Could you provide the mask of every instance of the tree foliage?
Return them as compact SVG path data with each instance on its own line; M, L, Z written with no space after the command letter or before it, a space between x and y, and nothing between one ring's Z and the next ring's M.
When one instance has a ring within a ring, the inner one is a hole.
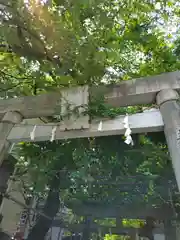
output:
M166 26L172 17L176 17L175 22L178 23L178 10L179 6L172 1L156 1L155 3L147 1L111 1L111 5L107 0L91 1L47 1L45 2L32 0L27 3L21 0L15 1L10 0L8 1L1 1L1 69L2 84L6 83L13 91L9 90L8 94L35 94L44 91L54 90L58 87L81 84L100 84L103 80L110 81L118 81L134 77L157 74L168 71L173 71L179 67L179 62L174 52L175 48L172 38L168 39L163 32Z

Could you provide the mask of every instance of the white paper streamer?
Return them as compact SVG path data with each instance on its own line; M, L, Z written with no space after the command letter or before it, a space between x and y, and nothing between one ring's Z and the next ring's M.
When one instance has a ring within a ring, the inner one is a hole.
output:
M126 115L123 122L124 124L128 124L129 118L128 120L128 115Z
M55 139L55 135L57 128L57 126L55 126L54 128L53 126L52 133L50 141L53 142Z
M101 120L98 126L98 131L102 131L102 122Z
M132 131L131 130L129 124L129 120L128 115L126 115L123 122L124 124L124 128L126 129L125 134L126 135L124 135L126 139L125 140L124 142L129 145L129 144L134 145L134 143L131 136Z
M129 145L130 144L134 145L133 144L133 141L131 136L129 136L131 135L127 136L125 141L124 142Z
M31 133L30 132L30 136L31 140L34 140L35 139L35 135L36 127L38 126L35 125Z
M131 135L132 132L130 128L128 126L127 130L126 128L125 137L129 137L127 136Z
M124 128L128 129L129 128L129 124L127 123L125 123L124 126Z

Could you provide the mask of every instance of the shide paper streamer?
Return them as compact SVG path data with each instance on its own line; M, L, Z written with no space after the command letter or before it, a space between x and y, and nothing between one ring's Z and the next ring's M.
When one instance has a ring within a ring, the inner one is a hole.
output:
M101 120L98 126L98 131L102 131L102 122Z
M52 143L55 139L55 136L57 128L57 126L54 126L52 130L52 132L50 140ZM35 139L35 133L37 126L35 125L31 133L30 134L30 138L33 142Z
M134 143L131 136L132 131L131 130L129 124L129 120L128 115L126 115L123 122L124 123L124 127L126 130L124 136L125 136L125 140L124 142L129 145L130 143L133 147ZM52 143L55 139L55 136L57 128L57 126L54 126L52 130L52 132L50 140ZM35 139L35 133L37 126L35 125L31 133L30 134L30 138L33 142ZM98 131L102 131L102 122L101 120L98 126Z
M57 128L57 126L56 126L52 129L52 133L50 141L53 142L55 140L55 136Z
M126 130L124 135L125 137L125 141L124 142L129 145L130 143L133 147L134 143L131 136L132 131L131 130L129 124L129 120L128 115L126 115L123 122L124 123L124 127Z
M35 125L31 133L30 132L30 137L33 142L35 139L35 135L36 127L38 126Z

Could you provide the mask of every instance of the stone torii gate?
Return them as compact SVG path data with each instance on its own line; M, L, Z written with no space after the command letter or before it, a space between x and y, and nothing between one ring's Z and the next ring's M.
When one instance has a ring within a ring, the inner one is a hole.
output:
M9 149L11 144L22 141L44 141L50 139L53 133L55 139L61 139L100 136L124 134L125 131L123 123L124 116L120 116L112 120L102 120L101 125L101 129L98 129L100 120L89 123L89 116L80 115L83 111L83 107L87 107L90 100L100 94L104 96L106 103L114 107L120 107L156 103L159 107L160 111L148 112L136 114L129 117L129 123L133 133L160 131L164 130L171 157L177 183L180 190L180 126L180 108L179 101L180 81L180 71L170 73L166 73L158 76L148 77L126 81L116 85L87 87L89 86L65 89L59 92L45 94L37 96L31 96L4 100L0 100L0 162L2 162ZM59 114L67 115L67 109L73 110L78 108L79 116L75 116L66 117L59 124L55 123L41 124L38 125L36 121L33 122L27 121L22 122L23 119L28 119L51 116ZM31 135L32 131L36 132L34 140Z
M164 130L170 154L172 159L172 163L179 190L180 190L180 106L179 102L180 80L180 71L167 73L158 76L148 77L126 81L116 85L102 86L94 86L90 87L86 86L74 88L64 89L58 92L45 94L37 96L31 96L4 100L0 100L0 163L2 163L8 152L12 143L16 143L22 141L40 141L60 139L103 136L124 134L125 130L123 122L124 117L120 116L112 120L103 119L99 120L89 121L89 116L83 114L84 110L92 99L99 95L103 95L106 103L114 107L120 107L155 103L159 108L159 110L131 115L129 118L129 122L132 133L152 132ZM60 123L49 123L45 124L31 119L42 117L46 117L60 114L65 116ZM69 110L76 114L69 116Z

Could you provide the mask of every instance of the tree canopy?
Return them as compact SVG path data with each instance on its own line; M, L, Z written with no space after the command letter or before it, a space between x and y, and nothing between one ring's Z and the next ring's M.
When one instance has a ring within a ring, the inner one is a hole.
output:
M178 49L178 35L179 5L174 1L131 1L131 3L126 1L108 1L104 0L94 1L83 1L79 0L75 2L71 1L15 1L1 1L1 82L4 87L6 95L24 95L37 94L44 91L56 90L58 88L66 86L89 84L99 84L105 81L110 82L125 80L129 78L156 74L175 70L179 68ZM176 32L171 31L175 28Z

